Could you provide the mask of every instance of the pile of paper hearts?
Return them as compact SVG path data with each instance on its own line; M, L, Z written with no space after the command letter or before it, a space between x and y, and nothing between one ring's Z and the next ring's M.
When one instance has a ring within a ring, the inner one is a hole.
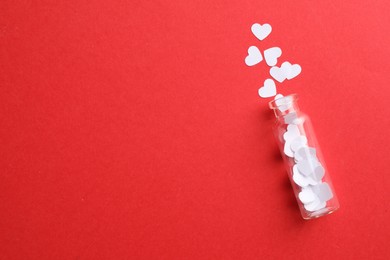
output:
M325 169L320 162L316 154L316 149L308 146L307 143L308 141L306 136L301 132L298 123L297 125L293 119L293 123L287 125L287 131L283 134L284 144L284 152L288 157L293 158L295 163L292 169L292 178L295 184L301 188L298 198L302 202L305 209L312 212L322 209L326 207L326 202L334 196L328 183L322 181L325 174Z
M277 66L278 60L281 56L282 52L281 48L277 47L272 47L267 49L263 52L265 61L267 65L271 67L270 70L270 75L277 81L281 83L285 80L290 80L294 78L300 74L302 70L300 65L296 64L292 64L287 61L283 62L280 67ZM260 97L266 98L275 96L277 92L276 86L274 80L269 78L264 81L263 86L259 88L258 93ZM261 41L263 40L271 33L272 29L271 25L267 24L260 24L256 23L252 25L251 30L255 37ZM260 50L255 46L250 46L248 49L248 55L245 59L246 65L251 66L258 64L263 60L263 56Z

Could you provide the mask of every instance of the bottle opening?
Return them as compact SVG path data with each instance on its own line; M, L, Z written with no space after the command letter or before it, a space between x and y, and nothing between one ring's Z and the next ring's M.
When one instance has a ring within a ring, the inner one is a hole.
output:
M284 108L288 108L292 107L294 103L298 100L298 95L296 94L289 94L291 95L284 96L280 98L270 101L269 104L270 109L278 109L280 110Z
M285 96L274 100L269 102L269 108L273 110L276 117L277 118L285 117L286 115L291 114L289 115L296 114L299 110L297 105L298 95L296 94L290 94L292 95Z

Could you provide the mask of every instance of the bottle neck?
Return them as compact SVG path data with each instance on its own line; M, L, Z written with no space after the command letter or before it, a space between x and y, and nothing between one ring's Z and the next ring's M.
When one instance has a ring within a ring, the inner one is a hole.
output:
M291 95L285 96L274 100L270 102L269 101L269 106L273 111L277 120L280 120L287 121L285 120L291 117L298 117L300 113L300 110L297 102L298 98L297 94L293 94Z

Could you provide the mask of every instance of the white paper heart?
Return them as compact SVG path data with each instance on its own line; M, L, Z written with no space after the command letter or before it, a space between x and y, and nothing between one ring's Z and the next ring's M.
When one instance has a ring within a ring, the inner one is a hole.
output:
M316 159L307 159L309 160L304 160L298 161L296 165L297 165L299 172L305 176L311 176L314 172L317 166L321 165L320 164ZM317 180L312 179L315 181Z
M314 201L316 197L315 193L309 187L307 188L303 188L301 192L300 192L298 196L301 202L305 204L309 203Z
M292 145L293 141L299 137L300 137L300 131L298 126L296 125L290 124L287 126L287 130L283 135L283 139L285 140L284 149L283 149L285 154L290 157L293 158L294 156L294 152L292 149Z
M277 106L280 111L283 112L287 111L290 107L290 104L286 103L286 99L282 99L284 96L281 94L277 94L274 99Z
M298 168L299 172L305 176L307 176L311 175L314 170L314 166L311 160L303 160L301 161L300 161L296 164Z
M256 23L252 25L251 28L252 33L260 40L263 40L271 33L272 29L271 25L267 24L263 24L263 25Z
M326 202L321 202L320 205L319 203L315 209L315 211L317 211L326 207Z
M275 66L270 69L270 75L276 80L281 83L286 79L286 75L285 72L279 67Z
M293 124L298 125L296 124L300 122L297 119L299 118L296 112L291 112L283 116L284 120L285 123L288 124Z
M286 61L279 67L275 66L270 69L270 75L276 80L281 83L286 79L290 80L290 79L294 78L300 74L302 70L300 65L298 64L294 64L293 66L290 62Z
M317 160L316 154L316 150L315 148L307 147L302 147L298 149L296 153L295 151L294 158L296 163L297 162L301 160L310 159Z
M317 181L321 181L324 176L325 172L325 171L324 167L319 163L316 167L312 175L313 179Z
M299 136L300 135L300 131L298 126L296 125L292 125L292 124L287 126L287 130L284 134L283 137L285 141L292 140Z
M300 65L298 64L291 65L291 63L286 74L286 78L289 80L293 79L294 78L300 74L302 70Z
M319 183L310 176L309 177L305 177L307 182L308 182L309 185L316 185Z
M286 61L281 65L282 73L284 73L285 77L289 80L299 75L300 74L302 69L301 68L299 64L294 64L293 66L290 62Z
M277 94L274 99L275 100L282 98L284 96L281 94Z
M296 184L303 188L303 187L307 187L309 185L317 185L318 183L310 177L305 176L299 171L298 166L296 163L293 167L293 179Z
M271 97L275 95L276 95L276 87L274 81L271 79L266 79L264 82L264 86L260 88L259 88L258 92L259 96L264 98Z
M291 149L294 153L300 149L302 147L307 145L307 141L308 141L306 137L307 136L300 136L296 137L291 143Z
M286 77L287 79L287 76L290 72L290 68L292 65L290 62L286 61L285 62L284 61L280 67L282 71Z
M304 203L304 208L308 211L316 211L318 207L319 209L321 204L321 203L320 199L316 196L315 195L315 200L312 201L312 202L305 204Z
M314 186L313 189L313 191L318 197L321 201L326 201L330 200L333 196L332 190L331 189L328 183L324 182Z
M294 165L293 168L293 180L297 185L301 187L305 187L309 185L309 184L306 178L301 174L300 173L297 168L297 165Z
M277 64L277 60L282 54L282 50L278 47L273 47L264 51L264 57L266 62L268 66L274 66Z
M255 46L252 46L248 48L248 55L245 59L245 61L246 65L251 66L253 66L261 62L263 59L262 55L259 49Z
M284 152L286 156L287 154L287 156L292 158L294 157L294 153L291 149L291 144L292 140L287 140L284 145Z

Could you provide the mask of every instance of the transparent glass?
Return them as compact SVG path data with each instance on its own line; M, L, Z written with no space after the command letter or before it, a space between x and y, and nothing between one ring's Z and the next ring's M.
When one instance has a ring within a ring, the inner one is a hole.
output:
M276 122L274 128L274 133L284 161L287 171L301 214L304 219L311 219L326 215L336 211L339 207L339 203L335 192L321 152L316 139L309 117L302 113L299 109L297 102L298 96L295 94L275 99L269 103L269 107L273 110L276 117Z

